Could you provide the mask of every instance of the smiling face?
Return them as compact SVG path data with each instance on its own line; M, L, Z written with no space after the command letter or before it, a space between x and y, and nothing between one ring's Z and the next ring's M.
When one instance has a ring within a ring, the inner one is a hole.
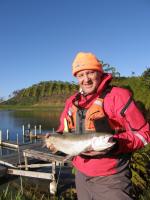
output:
M94 93L97 89L99 85L100 84L102 79L101 76L102 78L102 73L98 72L100 71L92 70L81 70L83 71L79 71L76 75L76 77L78 81L80 87L83 91L85 95Z

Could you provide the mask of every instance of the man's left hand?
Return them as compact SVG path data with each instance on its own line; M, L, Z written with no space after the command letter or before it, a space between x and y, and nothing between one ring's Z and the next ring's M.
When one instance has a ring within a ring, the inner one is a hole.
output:
M108 152L106 151L100 151L102 152L94 151L88 151L90 152L85 152L80 155L91 156L91 157L94 156L99 156L97 155L101 156L106 154Z

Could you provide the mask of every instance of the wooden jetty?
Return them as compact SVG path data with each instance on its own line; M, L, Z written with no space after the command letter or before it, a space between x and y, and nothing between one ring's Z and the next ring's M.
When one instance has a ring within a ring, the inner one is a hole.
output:
M3 174L3 176L7 174L11 175L20 176L34 177L35 178L48 179L51 181L49 182L55 181L56 170L56 166L59 166L64 164L64 156L57 155L51 154L49 150L46 148L42 148L43 143L39 141L40 142L30 144L18 145L18 146L17 150L12 153L11 154L0 157L0 171L1 177ZM45 166L50 166L51 172L47 173L45 172L39 172L35 170L33 172L33 168L47 167ZM32 171L28 170L32 167ZM39 162L42 161L42 163Z
M51 185L57 185L52 183L56 183L56 167L59 166L64 165L64 158L63 156L51 154L49 150L47 148L43 148L42 138L46 136L41 132L41 125L39 125L39 128L37 132L37 126L34 126L34 130L33 128L32 130L30 124L28 124L27 130L23 124L22 128L22 132L23 144L19 144L18 134L16 134L16 141L10 141L10 133L8 129L7 128L6 135L6 139L7 140L3 141L2 136L2 132L0 129L0 145L2 149L3 147L13 149L14 151L8 155L2 155L0 158L0 177L5 176L6 174L18 176L34 177L35 178L48 179L50 180L50 187L54 189L50 189L53 193L57 190L52 186ZM35 168L42 168L44 167L50 167L50 169L48 173L35 170L37 169ZM30 142L30 143L24 143L25 138L29 138ZM70 161L65 161L65 163L70 163ZM32 143L31 144L32 140L37 142ZM54 134L54 130L53 128L53 132Z

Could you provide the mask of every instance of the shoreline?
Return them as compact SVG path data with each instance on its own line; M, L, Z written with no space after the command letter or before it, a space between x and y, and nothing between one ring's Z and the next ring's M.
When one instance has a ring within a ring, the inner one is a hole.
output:
M38 110L42 111L47 110L60 110L64 108L64 105L63 104L59 105L61 104L51 104L49 105L0 105L0 111L3 110L9 111L12 110Z

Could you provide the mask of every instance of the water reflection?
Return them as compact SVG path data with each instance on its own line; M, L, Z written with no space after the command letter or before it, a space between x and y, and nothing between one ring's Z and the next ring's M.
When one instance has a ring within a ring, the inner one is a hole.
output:
M16 140L16 136L18 133L19 141L22 137L22 127L24 124L26 130L29 123L31 126L31 131L33 128L33 133L34 131L34 127L37 126L37 133L39 130L39 125L41 125L43 133L54 130L53 129L53 128L56 130L59 124L59 119L61 111L57 109L55 112L55 110L43 111L37 111L32 110L22 111L0 111L0 130L2 130L2 134L3 140L6 140L6 136L7 128L9 131L10 139L12 140Z

